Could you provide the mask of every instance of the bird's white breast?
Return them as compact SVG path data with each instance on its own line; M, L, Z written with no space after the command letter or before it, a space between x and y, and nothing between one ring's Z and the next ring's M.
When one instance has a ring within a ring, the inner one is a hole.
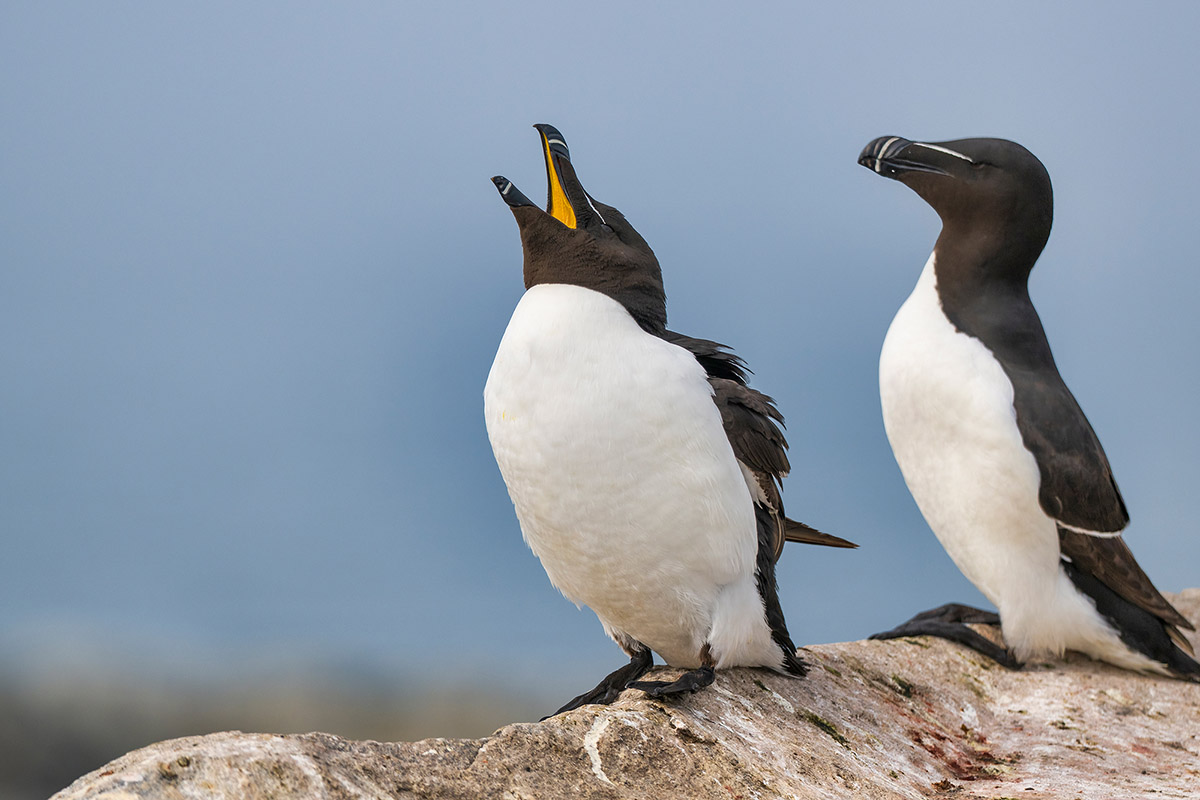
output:
M958 567L1002 612L1040 583L1052 584L1059 560L1056 527L1038 506L1039 472L1034 456L1024 447L1016 421L1012 385L994 355L977 339L956 330L944 314L937 294L934 260L931 255L912 294L900 308L885 338L880 361L880 390L885 429L906 482L924 517Z
M1134 669L1147 669L1148 659L1130 651L1061 569L1056 523L1039 505L1040 470L1032 453L1025 447L1016 420L1013 387L998 360L980 340L956 330L943 311L936 288L935 259L931 255L914 290L895 316L884 342L880 363L880 390L885 429L906 482L928 524L960 570L1000 610L1005 638L1020 658L1075 649Z
M693 665L713 623L714 610L724 587L752 580L757 545L753 510L746 482L729 445L705 373L690 353L644 332L620 304L601 293L571 285L537 285L526 292L515 311L501 343L485 389L485 416L489 437L528 544L540 558L552 582L571 600L590 606L608 627L635 637L680 667Z

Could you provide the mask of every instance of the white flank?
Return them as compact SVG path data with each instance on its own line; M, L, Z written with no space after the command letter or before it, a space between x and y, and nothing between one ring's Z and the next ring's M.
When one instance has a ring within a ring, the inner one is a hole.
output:
M764 665L779 669L782 653L772 640L754 578L757 537L750 490L723 429L704 370L690 353L644 332L621 305L603 294L572 285L538 285L527 291L515 311L501 343L484 392L486 428L526 539L553 583L571 601L589 606L619 643L625 635L650 646L672 666L699 667L701 647L709 642L718 667Z
M934 260L931 255L916 286L893 320L883 345L880 364L880 389L885 429L904 478L925 519L959 569L1000 611L1005 639L1021 659L1073 649L1127 668L1162 670L1157 663L1128 649L1061 569L1056 523L1038 505L1040 473L1034 456L1024 446L1016 421L1011 383L993 354L977 339L957 331L943 313L937 293Z

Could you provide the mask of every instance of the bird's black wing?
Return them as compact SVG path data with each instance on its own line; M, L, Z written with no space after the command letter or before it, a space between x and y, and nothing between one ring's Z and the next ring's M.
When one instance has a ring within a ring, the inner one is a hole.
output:
M1129 521L1129 515L1104 450L1083 411L1052 365L1050 370L1025 371L1014 367L1007 370L1014 387L1014 404L1018 427L1025 445L1034 454L1041 476L1039 502L1045 512L1065 527L1083 532L1114 535L1124 529Z
M1128 525L1129 515L1105 452L1088 419L1059 374L1039 319L1031 304L1023 305L1023 313L1009 316L1010 323L1019 317L1022 323L1011 328L1017 335L991 339L1002 349L1000 361L1013 386L1015 418L1023 441L1037 462L1040 475L1039 502L1043 510L1058 523L1060 551L1070 566L1066 571L1079 588L1099 603L1101 599L1087 578L1093 578L1122 599L1161 620L1174 640L1186 642L1171 626L1192 629L1192 625L1170 605L1148 578L1119 534Z
M1055 369L1051 375L1044 369L1033 375L1010 368L1017 422L1024 442L1037 461L1041 477L1039 500L1044 511L1057 521L1061 551L1074 568L1094 577L1122 598L1171 625L1191 629L1191 624L1162 596L1138 564L1119 533L1130 519L1104 450L1081 408Z
M1016 420L1024 445L1035 457L1040 473L1039 503L1046 513L1067 528L1100 534L1114 534L1124 529L1130 519L1103 448L1084 413L1060 376L1040 319L1024 286L990 286L986 292L973 285L961 289L949 284L941 292L952 296L943 299L943 310L955 328L979 340L993 353L1013 386Z
M746 385L749 370L741 359L719 343L687 336L668 330L663 335L664 339L691 352L707 373L724 428L736 458L752 472L762 495L755 503L764 506L771 521L769 536L773 558L777 560L786 541L841 547L857 547L853 542L820 531L785 517L779 483L791 471L787 455L787 442L782 430L783 417L770 397Z

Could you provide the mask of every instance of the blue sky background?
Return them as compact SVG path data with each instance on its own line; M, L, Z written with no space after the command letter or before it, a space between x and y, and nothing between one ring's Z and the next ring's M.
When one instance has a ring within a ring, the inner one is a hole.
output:
M334 663L435 679L479 678L578 692L624 660L591 614L560 598L524 544L485 436L480 395L496 346L523 288L517 227L488 179L502 172L535 199L545 195L535 121L564 131L581 179L595 196L622 209L655 249L664 269L672 328L735 346L788 417L794 471L784 487L791 515L862 543L858 552L790 547L779 567L782 600L794 637L803 644L859 638L945 600L982 602L927 530L890 455L878 411L876 360L888 322L913 285L938 232L938 218L914 194L855 165L860 148L878 134L934 139L997 135L1025 143L1050 169L1057 200L1054 232L1030 284L1061 369L1103 440L1134 519L1127 541L1162 590L1200 585L1200 541L1191 507L1200 477L1197 220L1198 4L1081 3L768 4L735 10L725 3L112 3L4 3L0 14L0 653L9 670L103 664L120 671L218 676L283 664Z

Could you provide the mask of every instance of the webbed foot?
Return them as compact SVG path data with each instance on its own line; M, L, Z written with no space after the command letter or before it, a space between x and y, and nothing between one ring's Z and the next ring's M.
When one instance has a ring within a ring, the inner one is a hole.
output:
M694 692L713 683L715 676L713 666L705 665L685 673L674 681L635 681L627 684L627 688L637 689L645 692L651 697L656 698L685 693Z
M1008 649L997 644L967 626L971 624L1000 625L999 614L956 603L951 603L918 614L893 629L871 635L870 639L881 640L915 636L934 636L958 643L984 655L1009 669L1021 669L1021 664Z
M543 717L541 721L588 704L611 704L628 685L649 670L653 663L653 656L648 647L635 652L631 657L630 663L614 671L604 678L595 688L576 697L547 717Z

